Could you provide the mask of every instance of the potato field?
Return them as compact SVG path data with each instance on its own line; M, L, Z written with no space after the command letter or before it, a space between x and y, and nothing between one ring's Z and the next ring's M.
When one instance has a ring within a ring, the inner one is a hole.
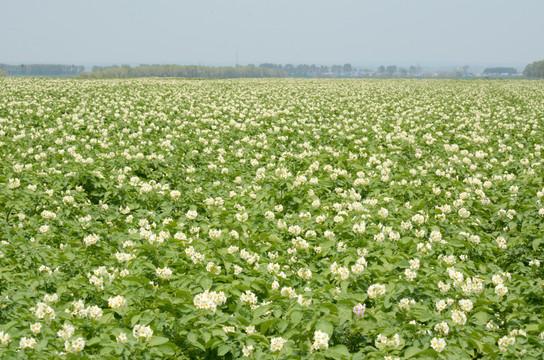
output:
M544 81L422 80L302 80L292 79L240 80L0 78L0 359L420 359L542 359L544 355L544 228Z

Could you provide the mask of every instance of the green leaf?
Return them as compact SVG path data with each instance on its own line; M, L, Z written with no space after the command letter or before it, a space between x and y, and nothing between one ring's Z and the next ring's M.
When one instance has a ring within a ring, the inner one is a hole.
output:
M363 359L363 355L360 351L359 353L357 353L353 355L351 360L363 360L364 358Z
M315 329L318 330L322 331L326 333L330 336L332 335L334 331L334 327L330 322L323 320L318 320L315 326Z
M277 328L280 333L282 333L286 330L289 325L288 321L282 320L277 324Z
M298 311L293 311L290 316L292 325L295 326L300 322L303 316L302 312Z
M93 345L101 342L101 339L98 337L94 337L90 339L91 340L86 341L85 346L91 346Z
M11 321L5 324L0 325L0 330L7 332L8 331L14 326L19 323L17 322L19 321Z
M175 355L176 346L174 344L170 343L166 343L166 344L161 345L158 347L162 353L166 355L171 356Z
M200 282L200 284L204 290L208 290L212 287L213 283L213 282L210 278L206 277L203 277Z
M131 326L134 327L140 319L141 318L141 314L136 314L138 315L134 315L131 319Z
M114 319L114 313L111 313L111 312L104 315L99 319L99 323L103 324L107 324L108 323L113 319Z
M187 336L187 340L192 344L201 349L205 351L205 347L199 342L198 337L199 339L198 335L193 332L190 332Z
M100 354L101 356L105 356L109 354L115 350L115 348L111 346L106 346L100 350Z
M329 313L337 314L338 310L337 306L331 303L322 303L320 306L320 311L322 311L328 314ZM326 309L323 309L324 308Z
M480 354L481 353L483 352L482 343L483 342L479 341L479 337L474 337L470 338L470 337L467 339L472 348L476 348Z
M159 336L153 336L149 342L148 344L151 346L156 346L164 344L168 342L169 340L168 338Z
M413 347L410 347L405 350L404 357L406 359L408 359L422 351L424 349L419 348L415 346L411 346Z
M266 305L267 306L260 306L254 310L253 311L253 318L255 319L259 317L269 310L270 306Z
M490 317L488 313L481 311L476 313L473 315L473 319L474 317L480 325L484 325L488 322Z
M351 355L348 348L344 345L337 345L330 347L325 353L335 358L342 358L342 359L351 357Z
M350 321L352 318L352 309L348 307L343 305L339 305L338 308L338 316L339 316L341 320Z
M495 348L491 345L488 343L484 343L483 347L483 351L488 354L494 354L495 352Z
M218 352L218 356L223 356L227 354L230 350L231 349L230 345L224 344L220 346L219 345Z

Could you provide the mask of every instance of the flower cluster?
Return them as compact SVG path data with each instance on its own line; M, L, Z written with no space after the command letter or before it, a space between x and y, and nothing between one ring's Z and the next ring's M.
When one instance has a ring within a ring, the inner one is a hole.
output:
M194 297L194 306L199 309L203 309L210 310L215 313L217 307L224 304L227 300L226 296L222 291L218 292L206 290L205 292L198 294Z
M385 285L381 284L373 284L368 288L367 293L370 299L371 298L375 298L379 295L385 295L386 291Z
M153 331L149 326L139 325L135 325L133 328L133 335L138 341L143 340L150 341L153 335Z
M314 342L311 347L310 351L320 350L322 349L326 350L329 346L328 341L329 343L329 335L326 333L319 330L316 330L314 334Z
M117 296L108 298L108 307L116 309L119 308L125 308L127 304L127 301L123 296L119 295Z
M85 340L80 337L75 340L71 341L66 341L65 344L65 349L67 353L75 353L83 351L85 347Z
M281 351L287 341L288 340L281 337L273 337L270 341L270 351L273 352Z

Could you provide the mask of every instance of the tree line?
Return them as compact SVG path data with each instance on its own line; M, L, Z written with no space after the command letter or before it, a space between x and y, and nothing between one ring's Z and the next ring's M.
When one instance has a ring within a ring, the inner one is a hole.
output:
M0 64L0 71L4 71L7 76L28 76L51 77L76 77L85 70L84 66L74 65L48 64L26 64L16 65Z
M536 61L526 66L523 72L523 75L528 77L543 78L544 78L544 60L539 60L541 61Z
M357 70L351 64L347 63L343 65L335 65L329 66L310 64L300 64L296 65L290 64L281 65L283 64L264 63L259 65L259 67L264 68L281 70L285 72L286 76L293 77L308 77L332 75L341 75L350 73Z
M198 78L247 78L284 77L414 77L422 74L422 68L418 66L398 67L396 65L380 66L375 70L366 68L360 70L349 64L327 66L311 64L285 64L263 63L257 66L252 64L245 66L230 66L218 67L194 65L149 65L143 64L134 68L128 65L103 67L94 66L91 72L85 72L84 66L76 65L46 64L27 64L16 65L0 64L0 77L11 76L75 77L99 78L110 77L114 78L141 77L175 77ZM544 59L527 65L522 74L527 77L544 78ZM483 70L483 75L498 74L504 74L513 75L517 74L516 69L509 67L494 67ZM459 76L468 73L468 65L461 68L456 68L455 73Z
M487 75L488 74L504 74L513 75L517 74L517 70L515 68L509 67L495 67L491 68L488 68L484 69L483 73Z
M232 66L220 67L193 65L146 65L135 67L131 67L127 65L122 66L104 67L94 67L90 73L85 72L81 73L81 77L94 78L118 78L141 77L172 77L195 78L210 78L214 79L231 78L255 78L286 77L285 71L277 69L258 67L249 65L233 67Z
M357 68L348 63L340 65L325 66L303 64L296 65L288 64L284 65L278 64L265 63L258 66L261 67L284 70L287 76L292 77L339 76L349 76L355 73L370 73L374 72L380 74L391 76L396 75L405 76L411 74L418 74L422 72L422 68L420 66L398 67L396 65L380 66L375 70L367 68Z

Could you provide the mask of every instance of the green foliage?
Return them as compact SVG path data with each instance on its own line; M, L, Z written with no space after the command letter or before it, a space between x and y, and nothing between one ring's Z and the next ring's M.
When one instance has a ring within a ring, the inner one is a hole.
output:
M0 64L0 77L8 75L11 76L31 76L54 77L75 77L84 71L84 67L77 65L45 64L26 64L16 65Z
M509 67L491 67L493 68L488 68L484 69L483 73L486 74L502 74L507 73L505 74L513 75L517 74L517 70L515 68Z
M99 78L119 78L142 77L172 77L195 78L256 78L279 77L285 77L285 73L283 70L251 66L223 67L200 66L194 65L147 65L133 68L129 66L103 68L94 70L92 72L82 74L82 77Z
M540 265L544 251L544 167L541 159L544 146L544 84L534 81L473 82L455 81L321 81L275 79L253 80L110 79L86 80L17 79L3 78L0 94L0 336L0 359L37 359L238 359L249 353L255 359L517 359L541 359L544 354L544 273Z
M540 60L527 65L524 70L523 73L524 76L538 78L544 78L544 60Z

